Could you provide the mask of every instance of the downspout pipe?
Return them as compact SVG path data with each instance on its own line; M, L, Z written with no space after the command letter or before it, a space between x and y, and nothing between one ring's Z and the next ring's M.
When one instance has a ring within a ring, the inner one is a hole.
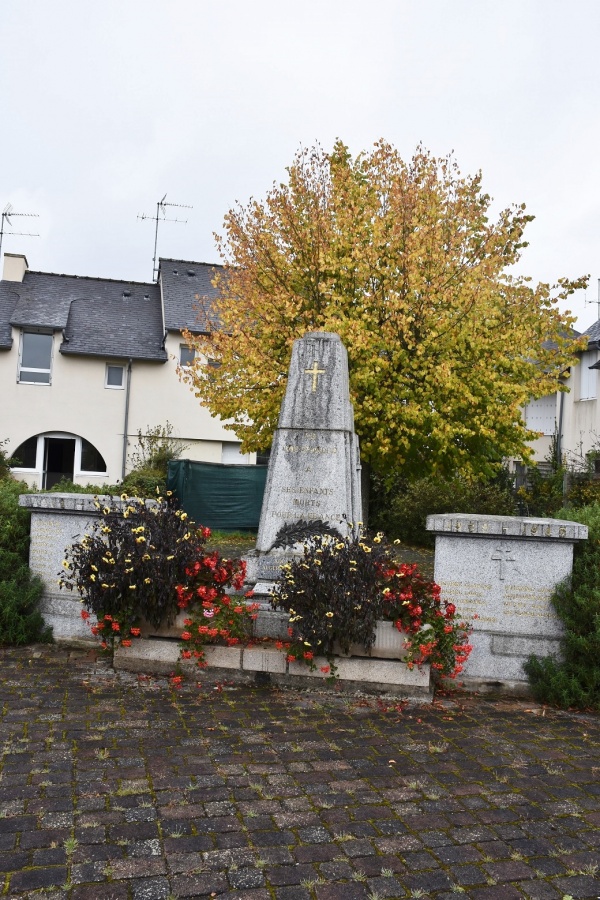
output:
M124 420L123 437L122 464L122 473L121 480L125 479L128 442L128 425L132 368L132 359L130 358L128 362L127 371Z

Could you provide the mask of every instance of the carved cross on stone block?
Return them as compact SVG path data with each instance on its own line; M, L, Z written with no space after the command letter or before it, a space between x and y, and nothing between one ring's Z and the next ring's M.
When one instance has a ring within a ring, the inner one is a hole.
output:
M492 555L491 560L499 562L499 580L505 580L505 565L508 563L515 562L514 556L510 555L512 552L510 548L504 548L500 547L495 550L496 555Z
M304 374L312 375L312 393L316 392L318 383L318 376L321 374L325 374L326 369L319 369L317 360L314 360L312 369L305 369Z

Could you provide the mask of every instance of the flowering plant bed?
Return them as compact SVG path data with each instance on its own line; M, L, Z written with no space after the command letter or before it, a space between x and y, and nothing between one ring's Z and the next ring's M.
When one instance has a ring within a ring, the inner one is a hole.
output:
M238 597L231 597L225 592L229 586L238 592L243 586L246 573L246 563L242 560L224 559L215 551L198 557L185 571L185 579L176 586L177 604L186 614L183 620L181 658L186 659L195 658L200 667L208 665L204 648L206 644L218 644L231 647L250 640L252 635L252 628L259 605L246 602ZM252 595L248 591L246 600Z
M250 637L254 607L230 598L227 590L241 590L245 577L245 563L240 560L223 559L217 551L206 553L205 546L211 534L208 528L192 528L185 512L175 506L170 495L151 502L123 495L119 498L95 498L94 504L101 515L81 541L67 548L59 583L63 589L79 592L83 606L81 614L104 649L127 648L142 634L172 627L180 613L185 612L183 626L178 632L183 644L181 655L185 659L196 658L199 664L204 664L203 644L224 643L230 646Z
M393 551L380 532L372 538L360 532L345 538L316 534L304 543L304 553L285 566L272 599L273 608L285 610L289 615L289 661L303 661L312 669L316 655L327 657L333 674L335 669L334 655L356 655L356 647L362 647L364 655L370 655L376 638L378 620L390 621L403 638L404 660L409 669L428 663L437 675L453 678L459 673L471 650L468 640L471 628L468 624L456 620L454 605L442 599L439 586L423 577L416 565L398 564L393 560Z

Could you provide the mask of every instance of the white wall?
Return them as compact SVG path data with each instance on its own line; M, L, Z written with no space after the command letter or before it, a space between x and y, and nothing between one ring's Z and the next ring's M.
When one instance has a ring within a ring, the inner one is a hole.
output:
M75 475L76 483L113 483L121 479L126 395L126 371L123 389L105 388L106 359L62 356L59 351L62 340L61 332L54 333L51 385L17 383L20 331L16 327L13 331L13 348L9 351L0 351L0 439L9 438L6 450L10 456L28 438L46 432L75 435L86 439L103 455L108 470L105 476ZM214 418L200 404L188 387L179 381L176 371L181 337L174 334L168 336L166 348L170 358L166 363L132 362L127 449L129 470L129 456L136 448L138 431L169 423L173 426L173 436L187 445L182 455L186 458L215 462L222 462L222 445L236 440L234 433L224 429L220 420ZM18 473L31 485L40 485L41 471ZM127 364L127 360L110 360L112 365ZM247 461L254 462L256 457L250 456Z
M600 412L597 396L589 396L597 393L597 372L583 371L582 366L586 368L598 360L598 351L589 351L582 355L582 363L572 368L571 373L566 383L571 392L565 395L563 412L562 445L563 451L581 458L600 443Z

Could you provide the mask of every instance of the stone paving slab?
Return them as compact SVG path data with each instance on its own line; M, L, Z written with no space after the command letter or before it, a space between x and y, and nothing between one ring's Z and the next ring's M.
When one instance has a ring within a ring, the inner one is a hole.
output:
M600 716L564 713L521 702L448 697L420 706L389 699L278 690L191 680L179 689L165 677L115 672L97 653L49 647L0 650L0 898L43 897L70 900L170 900L174 898L217 897L227 900L382 900L390 898L470 898L474 900L600 898Z

